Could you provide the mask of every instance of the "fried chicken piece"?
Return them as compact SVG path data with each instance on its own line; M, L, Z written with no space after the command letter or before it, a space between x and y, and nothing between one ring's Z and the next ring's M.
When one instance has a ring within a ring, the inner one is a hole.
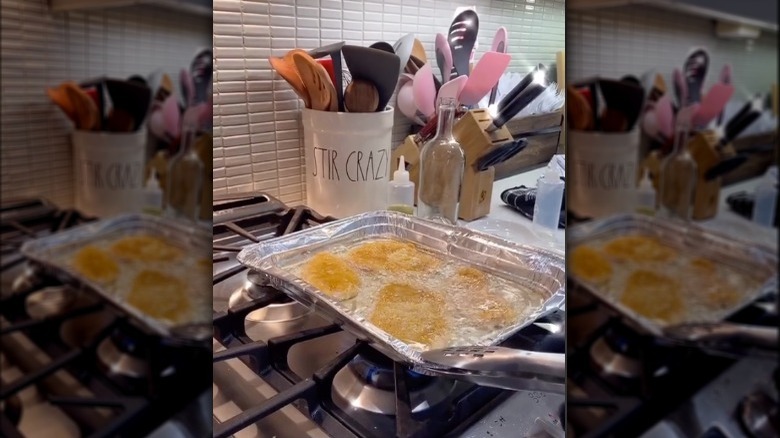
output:
M362 244L347 253L347 258L359 268L373 271L390 272L404 271L419 272L425 272L435 269L440 263L437 258L418 249L414 244L390 239L383 239Z
M360 284L360 280L356 272L341 258L327 252L321 252L314 255L304 267L302 273L302 278L309 283L327 295L339 300L345 300L353 298L357 295Z
M157 318L168 320L174 323L184 319L191 309L190 301L187 295L186 283L176 277L154 270L144 270L139 273L133 281L132 288L126 299L128 303L147 315Z
M488 286L488 276L482 271L476 268L470 267L462 267L457 270L456 279L459 282L471 288L482 290Z
M83 248L76 253L73 260L73 265L76 270L90 280L102 283L111 283L117 279L119 272L119 267L114 259L105 251L92 245Z
M444 311L445 301L441 296L433 292L415 288L406 284L392 283L380 289L374 310L368 318L370 322L391 335L405 342L412 342L422 344L427 347L431 347L445 335L447 327Z
M605 245L604 249L606 253L618 259L640 262L667 261L671 259L676 255L676 251L672 248L661 243L653 237L635 235L615 238Z
M612 267L609 261L605 258L601 252L591 247L582 245L575 248L571 251L569 266L573 274L587 281L598 283L607 281L612 275Z
M707 291L705 298L706 303L714 308L721 310L731 308L738 304L742 296L737 290L725 285L717 285Z
M671 278L651 271L640 270L633 272L629 277L624 291L619 301L641 315L649 318L671 323L680 319L684 312L684 304L680 295L680 289L678 283Z
M147 235L136 235L124 237L118 240L111 246L111 252L115 255L121 258L133 260L154 262L173 261L179 259L182 255L182 251L166 242L162 239L158 237Z
M483 323L495 327L505 327L510 325L517 321L518 312L504 297L493 294L489 295L485 294L484 298L476 302L477 308L477 318Z

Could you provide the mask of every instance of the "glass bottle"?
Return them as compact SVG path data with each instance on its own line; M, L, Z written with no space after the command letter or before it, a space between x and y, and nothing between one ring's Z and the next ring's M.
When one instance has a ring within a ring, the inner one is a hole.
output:
M201 192L203 187L203 176L204 166L198 155L194 145L197 126L195 115L185 113L182 131L182 142L180 150L170 161L168 176L168 197L167 212L170 217L196 220L200 211Z
M457 223L460 190L465 166L465 155L460 145L455 139L452 134L456 104L452 98L439 100L437 133L435 137L422 146L420 160L417 217L453 224Z
M687 221L691 219L695 186L697 178L697 166L688 149L687 142L690 129L690 119L684 115L679 114L676 129L673 150L661 163L660 198L660 212L662 217L676 217Z

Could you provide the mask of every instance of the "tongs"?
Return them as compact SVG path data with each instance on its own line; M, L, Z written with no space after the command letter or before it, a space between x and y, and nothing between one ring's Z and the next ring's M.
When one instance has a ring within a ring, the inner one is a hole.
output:
M665 334L673 341L685 343L695 343L702 347L717 350L725 353L744 354L748 351L761 355L776 355L778 346L778 331L776 327L755 326L724 322L718 323L697 323L674 326L665 330Z
M561 394L565 393L565 354L540 352L497 347L467 346L469 347L453 347L423 352L422 357L428 367L435 373L485 386L514 390L547 391Z

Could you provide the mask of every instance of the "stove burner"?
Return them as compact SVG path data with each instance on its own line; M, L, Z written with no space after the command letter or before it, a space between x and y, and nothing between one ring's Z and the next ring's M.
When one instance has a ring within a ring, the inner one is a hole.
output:
M334 375L332 390L332 396L336 405L346 412L353 410L362 410L385 415L396 415L396 397L393 364L389 359L372 354L363 354L357 356ZM410 408L413 413L419 413L440 405L447 400L454 387L454 382L441 378L426 376L407 370L406 377L409 387Z
M40 269L28 263L26 263L21 274L14 278L11 288L12 293L22 293L33 289L40 286L42 281L43 276Z
M590 349L590 361L601 377L607 381L620 387L633 387L638 384L638 379L642 376L643 366L635 347L636 341L628 330L617 324L611 324L604 334L593 343Z
M114 316L109 312L105 311L102 311L66 320L60 327L60 335L63 341L69 346L76 348L83 348L92 345L100 333L104 331L114 320Z
M766 438L777 437L780 433L780 418L778 410L778 403L763 391L757 391L745 397L740 404L739 411L739 418L741 426L748 435L755 438Z
M96 352L100 363L111 376L132 386L140 380L150 377L150 365L148 359L149 354L147 350L150 346L141 338L133 335L120 326L113 330L111 335L102 340L98 346ZM174 370L173 366L167 366L158 376L165 377L173 374Z
M32 318L38 320L61 314L72 308L77 300L77 292L66 286L56 286L45 288L32 293L27 296L25 300L25 312Z
M285 297L282 302L273 303L249 313L246 317L247 321L258 323L276 323L293 321L305 317L313 312L313 308L307 308L287 297ZM252 302L263 297L268 292L264 292L263 288L268 286L268 279L261 274L255 271L248 271L246 276L247 278L243 286L232 294L229 301L229 307L232 309L238 308L240 305Z

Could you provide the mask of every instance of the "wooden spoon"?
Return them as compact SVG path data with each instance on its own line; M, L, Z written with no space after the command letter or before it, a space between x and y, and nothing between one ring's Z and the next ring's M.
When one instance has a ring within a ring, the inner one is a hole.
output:
M96 104L75 82L65 84L64 90L67 97L71 102L75 111L77 118L75 122L77 130L95 130L99 129L100 123L100 114Z
M311 101L311 109L322 111L326 111L330 110L332 97L335 96L335 88L331 82L325 69L306 53L302 52L297 52L292 54L292 58Z
M306 107L311 108L311 101L308 92L294 63L292 60L292 56L297 50L292 51L287 53L284 58L272 57L268 58L273 69L288 82L299 97L303 100Z
M345 93L345 107L350 112L374 112L379 104L379 94L376 87L370 81L357 79L351 82L347 87Z
M418 39L414 39L412 50L412 55L422 61L422 62L427 64L428 62L425 50L423 45Z
M586 98L571 85L566 88L566 99L567 115L571 128L577 130L593 130L593 118L592 109Z

